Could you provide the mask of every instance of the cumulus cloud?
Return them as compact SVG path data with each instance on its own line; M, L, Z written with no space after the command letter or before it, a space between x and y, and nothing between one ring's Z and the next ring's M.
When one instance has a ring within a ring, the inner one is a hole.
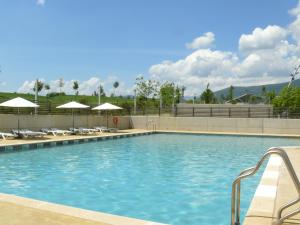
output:
M207 36L207 34L196 39L191 43L186 46L196 50L186 57L175 61L166 61L153 65L149 69L149 74L154 78L162 82L169 80L174 82L179 85L183 85L187 87L186 92L187 95L199 94L205 87L208 82L214 91L232 85L237 86L260 85L288 81L290 73L296 65L300 64L300 2L297 7L291 10L290 14L295 17L294 21L285 27L281 27L276 25L271 25L264 28L258 27L246 34L242 34L239 40L238 47L239 51L235 52L196 48L206 46L207 47L214 42L214 37L212 42L206 41L207 45L196 44L199 38Z
M116 95L128 95L132 93L132 89L127 87L124 82L120 80L117 76L108 76L105 80L101 80L97 77L90 77L89 79L81 81L77 81L79 82L79 94L86 95L91 95L96 91L97 93L100 82L104 88L105 94L109 95L113 93ZM33 81L25 81L18 90L18 93L33 93L33 88L35 84L35 80L31 80ZM60 92L59 81L59 79L47 81L44 79L39 79L44 83L45 83L49 84L50 88L49 92ZM74 94L73 85L73 84L75 80L64 80L64 85L61 90L67 94ZM113 84L115 81L119 81L119 87L115 90L114 91ZM46 94L46 90L42 90L41 95Z
M275 25L271 26L267 26L265 29L259 28L255 28L253 32L250 34L242 34L239 40L239 49L242 51L251 51L256 50L271 49L273 48L282 41L286 39L287 33L285 29Z
M214 33L210 32L207 32L201 36L194 39L191 43L187 43L186 46L189 49L195 49L206 48L210 48L214 42L215 41L215 37Z
M36 0L36 4L42 6L44 6L46 2L46 0Z

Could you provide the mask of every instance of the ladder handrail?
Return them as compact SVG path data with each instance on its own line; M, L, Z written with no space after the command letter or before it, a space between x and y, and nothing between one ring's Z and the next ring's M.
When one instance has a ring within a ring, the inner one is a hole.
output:
M155 120L147 120L146 125L148 131L148 127L151 123L152 125L152 130L155 131L156 131L156 124Z
M241 180L247 177L254 175L259 169L263 163L265 159L272 155L276 155L280 156L283 160L291 178L292 178L293 182L298 194L298 198L286 204L279 209L277 215L277 225L281 225L284 220L300 212L300 208L289 213L283 216L282 215L283 211L293 205L300 201L300 183L290 160L285 150L281 148L273 147L268 150L262 157L256 165L256 166L249 168L241 172L237 178L234 181L232 185L231 208L231 225L240 225L240 198L241 184Z

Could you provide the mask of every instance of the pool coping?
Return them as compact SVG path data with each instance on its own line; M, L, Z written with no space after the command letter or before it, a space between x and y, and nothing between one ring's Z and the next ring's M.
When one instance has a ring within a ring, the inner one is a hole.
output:
M62 139L58 140L52 139L49 140L39 139L26 140L26 143L0 144L0 152L4 152L20 150L36 149L53 147L66 145L83 144L81 143L96 142L106 140L107 140L132 137L145 135L149 135L154 133L154 131L150 131L144 130L146 131L131 132L133 133L127 132L129 133L111 133L107 134L104 136L99 135L85 136L76 137L69 139Z
M292 138L300 138L300 135L294 134L283 134L265 133L254 133L236 132L221 132L203 131L195 131L177 130L155 130L155 133L159 133L182 134L194 134L211 135L215 135L234 136L243 136L262 137L276 137L281 138L279 137Z
M20 223L13 222L12 224L17 225L23 225L23 222L27 224L41 224L45 225L60 224L60 225L65 224L74 224L72 223L65 223L66 217L69 221L71 219L75 224L79 224L86 225L84 224L103 225L168 225L166 224L128 217L115 215L96 211L89 210L58 204L27 198L6 194L0 193L0 203L3 208L12 208L17 207L22 209L17 212L12 212L12 216L29 217L33 221L24 221ZM35 217L41 213L42 212L45 220L42 224L40 221L35 221ZM6 222L7 225L12 223L6 221L2 221L2 216L0 219L1 222ZM53 214L55 222L53 219ZM46 218L48 217L52 219Z
M283 161L279 156L272 155L269 160L261 178L251 202L250 206L244 219L243 225L271 225L275 224L277 218L276 217L279 208L284 204L296 198L295 197L284 199L288 201L282 201L282 195L285 195L287 191L293 192L294 187L290 178L288 174L287 175L287 170ZM287 220L282 224L300 224L299 214ZM299 151L300 147L291 147L287 146L281 148L285 149L288 154L291 161L295 160L291 156L289 152L293 150ZM296 172L300 170L299 165L293 165Z

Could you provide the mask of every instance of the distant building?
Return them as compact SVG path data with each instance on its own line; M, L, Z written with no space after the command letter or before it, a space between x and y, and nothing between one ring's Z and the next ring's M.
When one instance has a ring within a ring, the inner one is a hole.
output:
M225 103L236 104L261 104L265 103L265 99L263 97L254 95L250 93L247 93L240 96L234 98L234 99L226 101Z

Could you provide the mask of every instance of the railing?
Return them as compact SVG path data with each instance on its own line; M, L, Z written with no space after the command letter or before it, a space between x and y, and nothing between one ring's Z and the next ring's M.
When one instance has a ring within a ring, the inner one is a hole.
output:
M224 105L220 104L205 106L207 105L196 106L190 105L182 107L183 106L170 107L146 106L143 108L137 108L136 112L130 103L113 102L111 103L119 105L124 108L123 110L113 111L109 113L120 115L152 115L163 116L186 117L213 117L236 118L300 118L300 107L293 108L252 105L248 106L230 105ZM40 106L37 111L39 115L70 115L71 111L67 109L57 109L58 103L52 102L52 100L44 100L38 103ZM89 109L75 110L76 114L91 115L95 115L99 112L90 109L97 105L96 103L82 102L92 107ZM17 113L16 109L4 107L0 107L0 114L15 114ZM26 114L35 114L34 109L24 108L26 109L21 109L21 113ZM9 99L0 98L0 103Z
M294 200L281 207L278 211L276 221L276 225L280 225L287 219L299 213L300 212L300 208L288 213L283 216L283 211L299 202L300 202L300 184L298 178L292 165L287 154L284 149L278 148L270 148L263 156L255 166L247 169L240 173L238 177L234 181L232 185L231 208L231 225L240 225L240 200L241 184L241 180L247 177L254 175L258 171L265 159L272 155L276 155L280 156L283 160L295 187L299 196Z
M156 124L154 120L149 120L146 122L146 126L147 130L149 130L149 126L152 125L152 131L156 131Z

